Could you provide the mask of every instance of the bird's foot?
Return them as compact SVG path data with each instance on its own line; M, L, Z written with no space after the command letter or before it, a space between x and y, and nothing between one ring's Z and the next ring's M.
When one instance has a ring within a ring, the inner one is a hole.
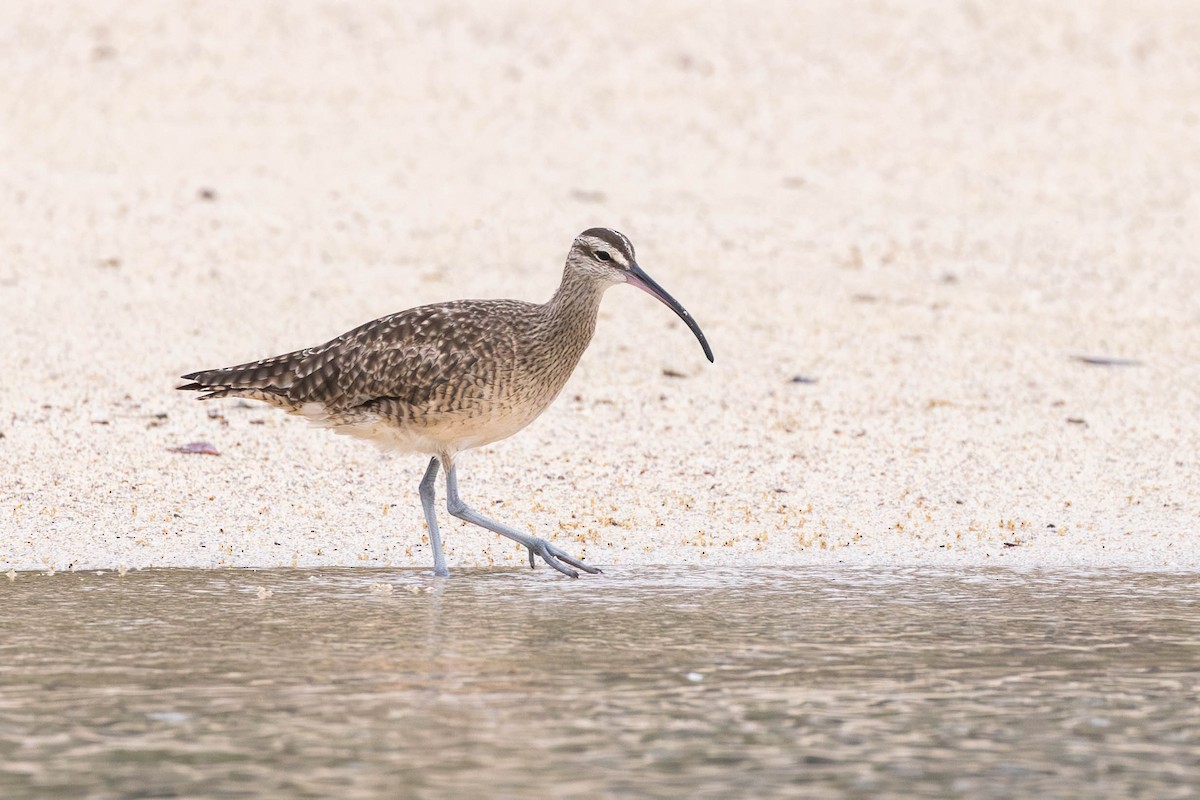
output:
M601 569L587 565L569 555L544 539L536 538L527 546L529 551L529 561L532 569L535 565L535 556L539 556L549 565L563 574L573 578L579 578L579 573L573 567L580 569L591 574L601 574Z

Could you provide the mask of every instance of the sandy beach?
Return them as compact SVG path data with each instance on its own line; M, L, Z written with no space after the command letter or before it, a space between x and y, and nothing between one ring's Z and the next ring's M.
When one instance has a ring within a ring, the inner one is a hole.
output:
M3 5L0 21L0 572L161 567L431 566L417 489L426 459L386 454L253 403L203 402L174 390L181 374L316 345L362 322L426 302L471 297L549 298L574 235L599 224L627 233L643 267L693 313L713 345L714 365L671 311L626 286L608 292L594 341L557 404L521 434L465 457L460 472L463 497L485 512L610 569L647 564L899 564L1200 570L1200 20L1189 5L1168 2L974 3L612 3L610 10L565 3L185 3L137 1ZM515 544L442 515L449 567L524 564ZM205 441L220 455L175 452Z

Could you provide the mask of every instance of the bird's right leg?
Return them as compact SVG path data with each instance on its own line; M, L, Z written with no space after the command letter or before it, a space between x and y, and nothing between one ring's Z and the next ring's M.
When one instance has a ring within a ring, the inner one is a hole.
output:
M466 505L459 496L457 484L456 467L451 463L447 470L446 482L447 486L447 509L453 516L475 524L518 542L529 550L530 567L535 565L534 556L539 556L553 568L570 577L577 578L578 574L574 567L596 575L602 571L598 568L587 565L571 556L547 541L521 532L488 518Z
M436 493L436 486L435 482L439 469L439 458L434 455L420 484L419 491L428 528L430 541L434 556L434 572L436 576L444 577L449 575L445 560L440 533L438 526L435 507Z

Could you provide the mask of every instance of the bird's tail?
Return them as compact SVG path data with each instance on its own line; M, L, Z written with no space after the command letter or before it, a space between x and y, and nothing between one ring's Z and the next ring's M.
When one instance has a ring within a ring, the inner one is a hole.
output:
M200 399L205 400L226 397L242 397L261 400L278 405L286 405L287 391L296 379L296 367L308 355L308 351L298 351L278 356L229 367L198 371L180 376L185 380L192 382L175 387L179 390L201 392Z

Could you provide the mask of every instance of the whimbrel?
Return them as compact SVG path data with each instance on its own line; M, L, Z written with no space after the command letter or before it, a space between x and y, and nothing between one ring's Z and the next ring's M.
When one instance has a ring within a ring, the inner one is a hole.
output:
M688 312L637 265L633 246L623 234L609 228L592 228L576 237L568 254L560 286L548 303L538 304L509 300L466 300L421 306L377 319L347 332L322 345L231 367L198 371L181 377L192 382L177 388L203 392L200 399L236 397L262 401L340 433L368 439L388 450L432 455L419 489L433 554L435 575L448 576L435 510L435 481L441 465L446 471L447 508L451 515L509 538L527 547L531 568L537 555L562 574L578 578L577 570L600 573L546 541L487 518L465 504L458 493L455 455L511 436L537 418L561 391L593 336L602 295L610 286L624 282L642 289L670 307L696 335L710 363L714 357L701 329Z

